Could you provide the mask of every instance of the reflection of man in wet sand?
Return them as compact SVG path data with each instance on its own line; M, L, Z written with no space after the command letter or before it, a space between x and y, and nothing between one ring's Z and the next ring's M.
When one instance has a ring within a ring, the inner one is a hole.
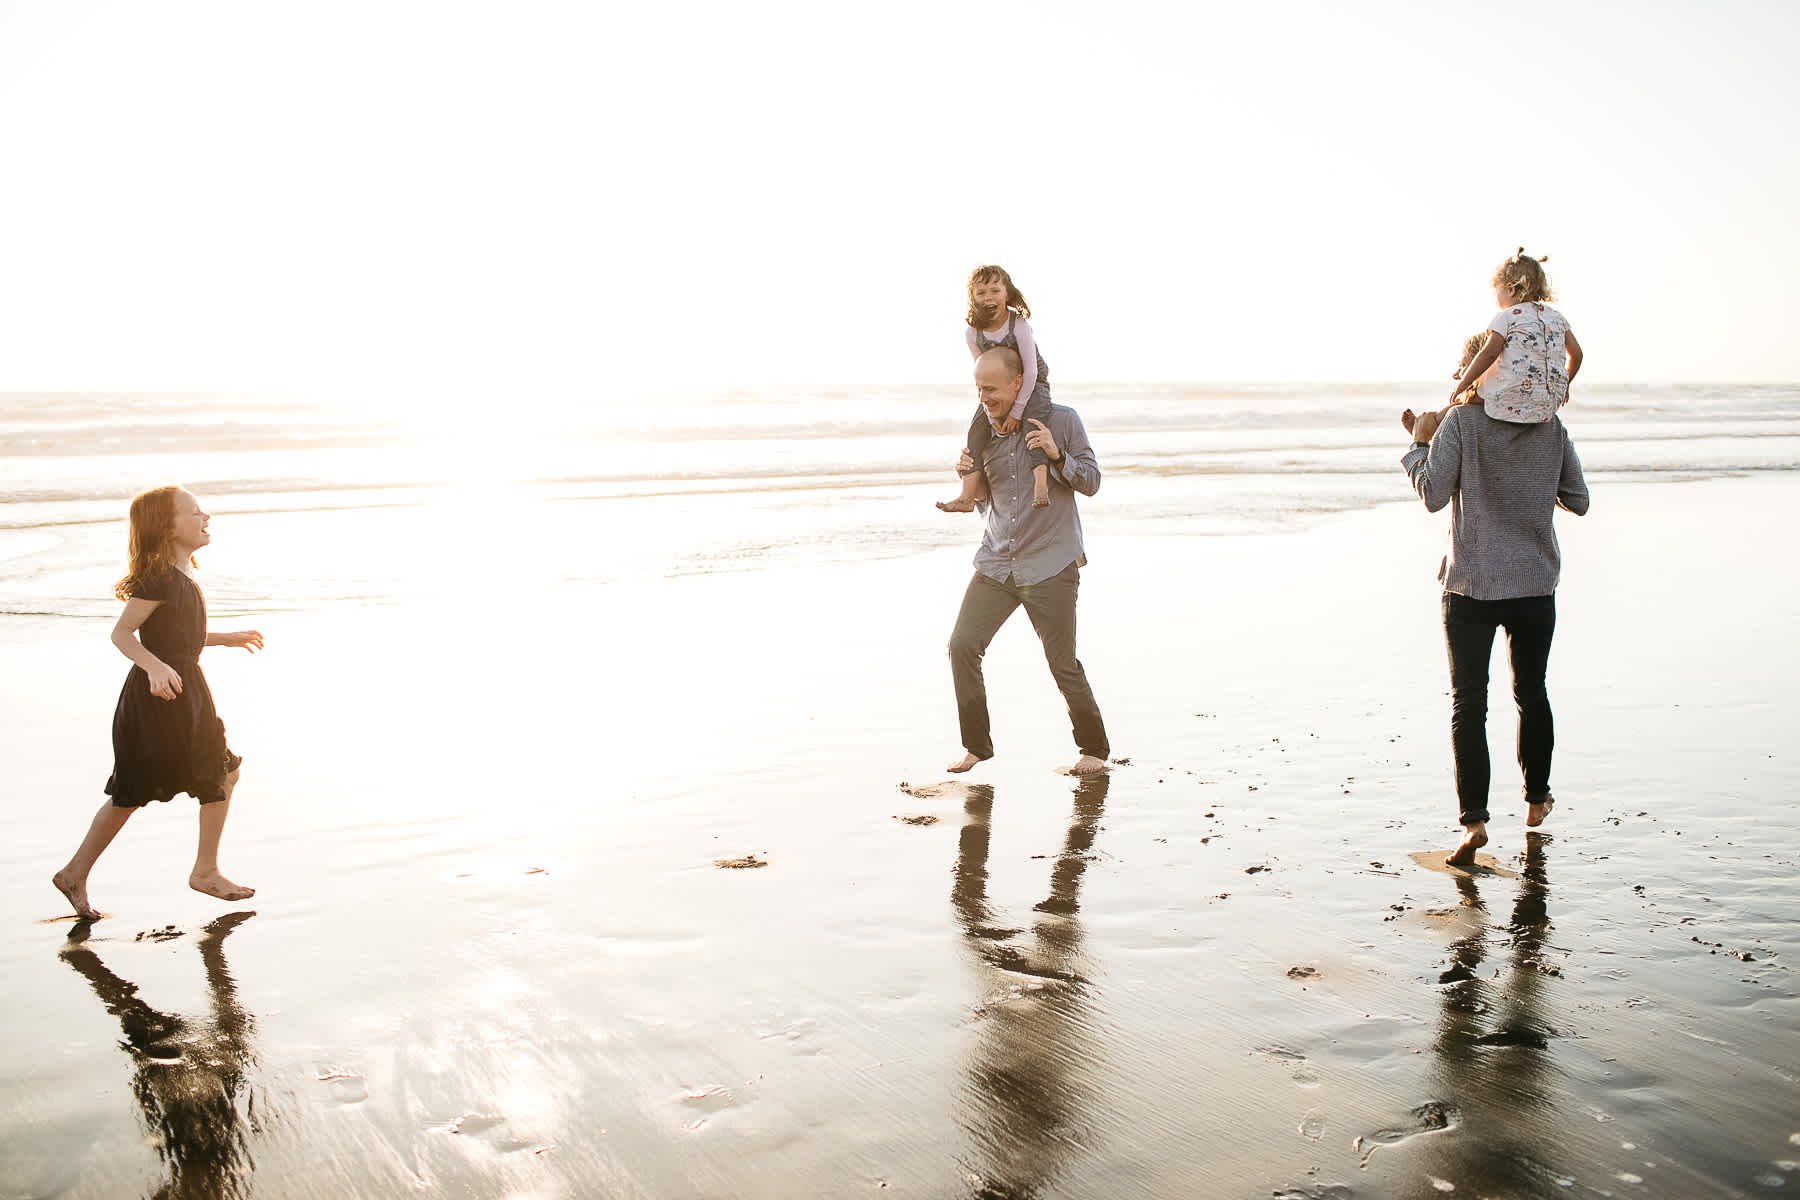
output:
M971 1138L971 1155L965 1165L979 1180L976 1196L1018 1200L1048 1194L1079 1164L1083 1147L1092 1146L1094 1114L1105 1110L1097 1098L1092 985L1085 977L1084 931L1078 918L1080 885L1103 812L1109 779L1102 773L1079 781L1066 840L1051 873L1048 897L1036 904L1031 941L1020 946L1021 929L1009 928L986 896L993 790L979 784L969 788L950 897L989 996L974 1027L976 1040L969 1053L967 1091L959 1103L959 1120Z
M958 461L958 471L979 465L987 480L984 536L949 645L964 754L947 768L962 773L994 754L981 662L990 641L1015 610L1023 606L1040 640L1053 677L1066 702L1080 756L1070 771L1078 776L1103 771L1109 747L1101 715L1076 654L1076 604L1080 568L1086 564L1075 493L1094 495L1100 483L1100 469L1081 420L1071 408L1052 404L1047 421L1031 420L1029 429L991 437L981 464L973 464L966 450ZM996 346L976 360L975 377L980 402L996 423L1008 416L1022 382L1022 367L1016 351ZM1032 450L1040 450L1049 462L1050 502L1043 508L1033 508Z
M1442 1017L1433 1050L1437 1058L1440 1094L1457 1098L1456 1122L1481 1135L1444 1140L1434 1147L1440 1157L1432 1169L1447 1176L1474 1178L1499 1195L1549 1195L1544 1180L1568 1174L1567 1149L1560 1139L1539 1137L1539 1130L1558 1121L1552 1054L1557 1033L1552 1024L1544 955L1552 924L1548 915L1549 884L1545 851L1546 834L1526 834L1526 850L1510 920L1502 929L1510 943L1510 962L1504 973L1483 972L1490 933L1487 913L1474 876L1458 873L1455 881L1463 900L1459 913L1468 930L1450 946L1451 964L1439 977Z
M109 1013L120 1021L124 1048L135 1064L132 1087L150 1143L170 1171L167 1183L152 1194L159 1197L222 1197L248 1194L248 1174L254 1163L248 1147L251 1133L259 1132L254 1111L267 1108L249 1094L248 1077L255 1061L252 1017L238 1005L235 986L223 957L222 940L255 913L238 911L214 920L205 929L200 951L213 1008L210 1022L158 1012L138 997L138 987L114 974L87 945L89 922L79 920L59 954L86 980Z

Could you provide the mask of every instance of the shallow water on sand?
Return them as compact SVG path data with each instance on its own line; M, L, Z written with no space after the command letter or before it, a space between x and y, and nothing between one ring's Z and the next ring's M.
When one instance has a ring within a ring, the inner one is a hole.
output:
M777 556L781 568L604 574L606 527L592 528L594 575L533 567L532 537L575 538L550 499L500 507L526 517L517 561L466 562L408 542L423 526L363 512L365 542L329 533L335 579L402 577L385 553L453 564L380 601L279 606L242 590L237 606L270 636L263 656L208 654L207 669L246 771L227 839L227 868L260 888L254 902L224 907L180 888L194 827L182 801L136 817L94 879L105 920L75 930L45 880L97 804L118 665L98 612L13 619L1 656L14 829L1 856L0 996L13 1029L0 1101L0 1195L219 1195L796 1196L1751 1196L1794 1184L1800 1149L1800 1000L1795 987L1795 763L1785 739L1800 643L1788 636L1794 580L1742 516L1792 508L1789 474L1650 483L1596 475L1594 515L1560 524L1567 564L1551 683L1558 718L1557 809L1541 836L1525 837L1505 762L1511 719L1497 713L1493 869L1453 873L1414 862L1453 845L1443 660L1432 579L1443 521L1405 505L1320 510L1278 528L1204 537L1153 515L1263 485L1156 493L1150 476L1115 478L1087 510L1092 563L1083 580L1083 653L1123 763L1095 782L1068 779L1066 721L1025 624L1005 628L988 657L1000 758L951 781L954 719L941 651L967 571L968 545L871 556ZM324 577L298 549L331 520L245 512L223 521L203 578ZM894 484L906 505L928 503L928 486Z

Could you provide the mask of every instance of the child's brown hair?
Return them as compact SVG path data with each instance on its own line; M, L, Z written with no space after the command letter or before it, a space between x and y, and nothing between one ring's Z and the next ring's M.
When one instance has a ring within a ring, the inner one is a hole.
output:
M175 518L175 497L185 490L178 485L166 485L144 491L133 498L129 512L128 565L127 574L115 584L115 596L121 600L129 600L141 585L176 567L175 554L170 544ZM190 566L195 564L190 555Z
M1550 301L1554 299L1546 272L1542 265L1548 257L1530 258L1521 246L1513 256L1503 262L1496 270L1491 281L1493 286L1509 288L1515 303Z
M980 328L982 323L974 299L974 293L978 284L997 282L1004 284L1006 291L1006 307L1016 311L1020 316L1030 319L1030 309L1023 296L1004 269L996 265L981 265L972 271L967 284L968 305L967 322L971 327Z

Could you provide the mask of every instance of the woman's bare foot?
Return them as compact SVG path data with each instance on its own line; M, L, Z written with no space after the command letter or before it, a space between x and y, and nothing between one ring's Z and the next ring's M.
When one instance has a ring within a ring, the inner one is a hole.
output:
M255 889L234 883L217 870L206 873L195 872L191 874L189 882L192 889L219 899L233 902L250 898L255 895Z
M953 773L963 773L968 771L984 759L971 753L965 753L962 757L948 764L946 769Z
M1104 760L1094 756L1084 754L1069 768L1069 774L1079 776L1096 774L1107 770L1107 765Z
M84 920L98 919L103 915L90 904L86 891L85 880L77 880L68 874L65 869L53 875L52 882L73 907L78 917Z
M1485 830L1485 821L1471 825L1465 826L1465 834L1459 845L1446 859L1447 864L1455 866L1467 866L1475 864L1475 851L1488 843L1488 837Z
M1534 828L1541 826L1553 810L1555 802L1553 795L1546 793L1543 802L1528 802L1527 827Z
M936 501L936 507L940 510L946 512L971 512L975 510L975 503L973 499L965 499L961 497L947 501Z

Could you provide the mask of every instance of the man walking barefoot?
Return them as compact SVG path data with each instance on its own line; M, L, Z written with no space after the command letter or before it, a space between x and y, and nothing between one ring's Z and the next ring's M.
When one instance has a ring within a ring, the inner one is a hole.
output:
M1076 653L1076 607L1080 568L1086 564L1075 494L1094 495L1100 483L1100 469L1079 416L1070 408L1052 404L1047 422L1034 420L1023 430L1009 422L1010 411L1023 381L1020 357L1008 347L995 347L976 360L975 380L980 400L995 430L979 465L963 451L958 471L980 465L988 483L984 536L948 647L965 755L948 765L950 772L965 772L994 754L981 660L994 635L1017 608L1023 606L1041 642L1051 673L1066 702L1080 755L1069 771L1083 776L1105 770L1109 747L1102 718ZM1041 450L1049 462L1050 504L1034 509L1030 451Z

